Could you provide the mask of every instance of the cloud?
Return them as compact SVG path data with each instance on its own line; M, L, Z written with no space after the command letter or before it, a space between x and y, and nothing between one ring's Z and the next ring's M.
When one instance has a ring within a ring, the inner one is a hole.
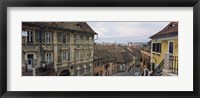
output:
M152 35L158 32L164 28L170 22L88 22L88 23L92 28L93 30L97 32L100 40L110 42L114 42L116 39L119 42L136 41L149 41L148 37L149 38Z

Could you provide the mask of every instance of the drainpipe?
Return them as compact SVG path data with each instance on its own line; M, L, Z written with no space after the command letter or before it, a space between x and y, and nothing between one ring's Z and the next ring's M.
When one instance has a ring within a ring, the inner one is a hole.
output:
M39 37L40 35L40 58L41 56L40 67L42 65L43 55L42 42L42 28L40 28Z
M42 63L42 32L41 28L39 33L40 37L40 58L41 56L40 60L41 59L40 63L40 67Z
M41 57L41 64L40 64L41 66L45 58L44 57L44 50L42 46L43 45L42 38L43 38L42 33L44 33L44 28L46 27L42 26L40 28L40 51L41 55L40 53Z

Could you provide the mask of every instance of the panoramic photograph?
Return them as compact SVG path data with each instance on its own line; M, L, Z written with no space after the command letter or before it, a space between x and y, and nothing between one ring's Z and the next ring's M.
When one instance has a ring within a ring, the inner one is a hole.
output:
M178 76L178 21L129 21L125 22L119 21L102 21L70 22L66 21L60 22L28 22L22 22L21 40L22 48L21 53L22 71L22 76Z

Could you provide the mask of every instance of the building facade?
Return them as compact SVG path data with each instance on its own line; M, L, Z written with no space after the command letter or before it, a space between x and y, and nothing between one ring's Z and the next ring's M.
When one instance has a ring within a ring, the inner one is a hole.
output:
M130 54L128 50L122 48L114 52L112 50L111 54L112 52L112 55L114 55L116 59L116 63L118 67L118 72L127 72L131 70L135 64L135 58L131 53Z
M43 68L43 67L51 69L52 68L56 74L53 75L92 75L93 71L93 58L94 38L94 34L98 34L92 30L87 23L83 22L22 22L22 67L26 69L26 71L31 71L29 70L35 69L36 71L36 75L42 75L37 69Z
M141 75L144 76L149 76L150 74L151 68L150 63L151 59L151 55L150 50L144 49L142 49L141 52L142 61L141 64L142 71Z
M150 37L152 39L151 44L152 48L151 49L151 62L153 69L154 73L153 73L155 76L155 72L158 71L160 72L156 72L161 74L159 75L164 75L165 71L168 75L168 73L172 73L176 75L178 74L178 22L171 22L162 30L154 35Z
M104 49L105 50L95 50L94 63L94 76L110 76L117 73L118 68L116 63L116 59L109 51Z

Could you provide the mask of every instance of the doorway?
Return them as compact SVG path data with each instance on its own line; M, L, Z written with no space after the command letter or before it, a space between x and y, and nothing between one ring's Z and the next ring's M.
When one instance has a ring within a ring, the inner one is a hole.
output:
M34 55L33 54L29 54L27 55L28 61L27 66L29 69L34 67Z
M58 75L61 76L70 76L70 74L69 70L64 70Z

